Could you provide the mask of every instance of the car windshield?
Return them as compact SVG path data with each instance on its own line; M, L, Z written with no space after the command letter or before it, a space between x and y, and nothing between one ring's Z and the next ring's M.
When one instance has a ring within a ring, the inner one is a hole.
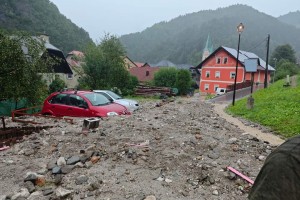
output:
M85 97L90 101L93 106L97 106L106 105L111 103L104 95L97 93L91 93L87 94L84 94Z
M114 99L122 99L122 97L115 93L111 91L107 91L108 94Z

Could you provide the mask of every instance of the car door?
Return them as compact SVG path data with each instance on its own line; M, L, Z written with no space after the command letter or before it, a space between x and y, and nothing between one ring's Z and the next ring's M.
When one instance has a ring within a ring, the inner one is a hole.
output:
M68 98L69 98L67 94L58 94L51 99L50 104L50 110L52 111L53 115L58 116L65 116L66 114L66 112L69 106L68 105Z
M87 103L83 98L75 94L71 94L69 97L69 107L67 111L68 115L68 116L81 117L91 117L91 113Z

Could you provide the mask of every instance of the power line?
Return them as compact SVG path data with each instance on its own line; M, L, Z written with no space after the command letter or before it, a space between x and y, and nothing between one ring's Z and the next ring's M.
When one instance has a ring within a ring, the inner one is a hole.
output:
M263 40L259 42L248 50L250 52L254 49L261 45L266 41L267 41L267 39L269 37L264 38Z

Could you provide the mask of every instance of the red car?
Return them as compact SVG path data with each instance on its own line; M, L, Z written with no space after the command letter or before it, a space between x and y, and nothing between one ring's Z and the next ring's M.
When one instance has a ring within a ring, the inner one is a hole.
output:
M117 103L113 103L104 96L100 94L89 91L76 91L72 91L54 92L45 100L42 110L42 114L47 115L61 116L84 117L103 117L119 115L129 115L130 113L127 108Z

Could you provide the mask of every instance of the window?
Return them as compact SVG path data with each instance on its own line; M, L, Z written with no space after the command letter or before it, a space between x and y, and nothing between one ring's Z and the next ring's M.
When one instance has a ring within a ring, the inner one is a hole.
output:
M68 103L68 98L67 94L59 94L55 96L49 101L49 103L54 104L63 104L67 105Z
M204 90L208 90L209 88L209 84L205 84L204 86Z
M210 71L206 71L206 78L209 78L210 76Z
M148 71L146 71L146 76L149 76L150 72Z
M219 85L214 85L214 91L218 91L217 90L219 87Z
M230 78L233 79L235 78L235 72L230 72Z
M220 71L216 71L215 74L215 78L220 78Z
M226 64L228 62L228 58L226 56L223 60L223 64Z
M81 97L76 95L70 95L70 105L78 107L82 107L83 106L87 107L88 105L86 101Z
M219 56L216 60L217 65L218 64L221 64L221 58Z
M73 74L67 74L67 79L72 79L73 78Z

